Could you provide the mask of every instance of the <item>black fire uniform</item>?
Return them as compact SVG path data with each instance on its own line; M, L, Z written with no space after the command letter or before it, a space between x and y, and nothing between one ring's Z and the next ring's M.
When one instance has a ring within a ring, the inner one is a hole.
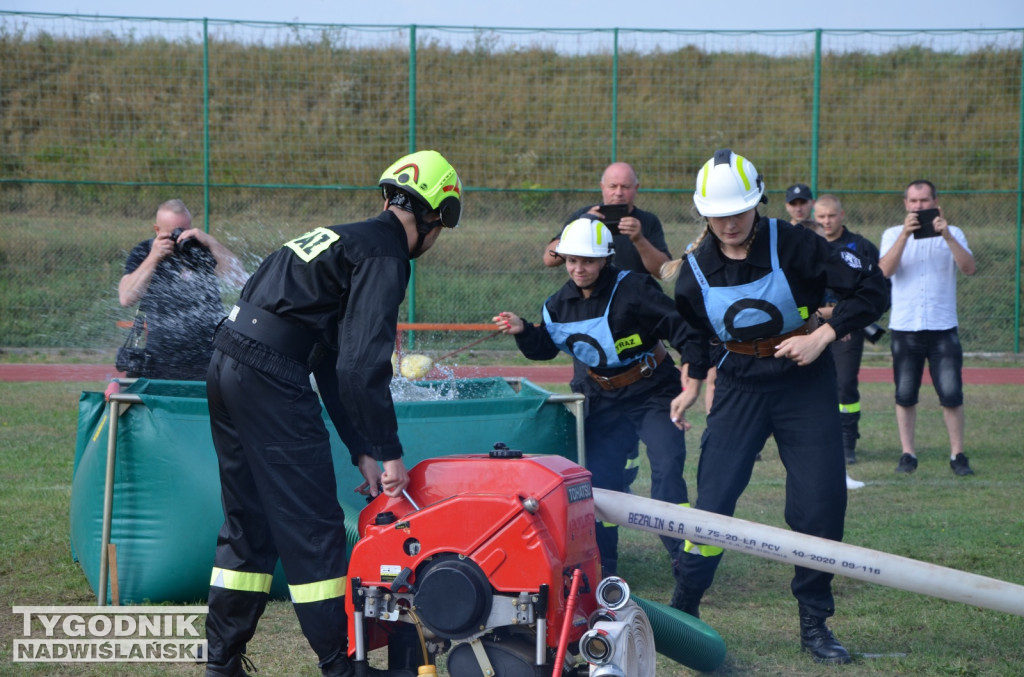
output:
M683 359L692 377L703 380L710 365L709 342L722 343L713 402L702 439L702 452L698 468L696 508L731 516L752 474L755 459L770 434L775 436L781 460L787 470L785 519L794 531L835 540L842 540L846 505L845 468L839 428L835 371L829 350L813 363L802 367L790 360L771 358L775 346L788 335L815 328L806 323L822 303L826 288L831 288L839 298L830 322L839 337L866 326L884 311L886 295L884 279L877 268L829 246L825 239L808 230L779 221L772 232L771 219L758 220L746 260L731 260L722 253L713 235L708 234L682 265L675 292L678 312L703 338L686 344ZM680 562L680 581L687 590L700 592L710 587L723 549L688 542ZM829 574L797 566L791 587L794 595L814 615L825 618L835 613ZM738 294L730 304L721 304L717 292ZM773 289L756 289L771 278L776 285ZM755 347L762 350L761 357L743 352Z
M655 248L671 259L671 254L667 245L662 223L656 214L641 209L634 205L630 216L636 218L641 223L641 233ZM613 236L613 246L615 253L615 264L618 269L649 274L638 251L628 236L616 232ZM625 466L625 485L626 491L639 474L639 438L634 436L631 450L628 455ZM576 220L587 215L594 205L579 208L564 222L563 227ZM552 241L560 236L560 232Z
M838 385L839 407L843 446L847 460L854 458L856 442L859 437L859 423L861 412L859 393L859 371L863 353L865 336L863 331L856 330L839 337L830 347L834 359ZM879 251L870 241L844 227L842 235L836 240L829 243L835 248L853 252L865 262L877 267L879 259ZM829 297L830 302L835 300Z
M266 258L244 287L239 302L217 332L207 382L212 432L219 463L225 521L219 535L210 591L207 630L210 669L231 664L243 652L264 609L276 560L281 559L301 629L324 666L344 654L348 645L344 601L347 567L344 516L339 505L328 433L322 419L320 401L308 378L312 370L327 410L355 464L362 453L381 461L402 457L390 387L397 317L411 271L406 231L396 216L387 211L365 222L317 229L289 242Z
M673 307L672 301L649 274L627 273L619 279L621 271L610 264L602 270L588 299L571 279L545 302L546 313L553 323L568 324L607 317L609 347L595 333L570 337L570 344L581 342L605 352L599 362L624 362L626 366L590 367L574 354L574 374L571 391L585 395L586 464L595 487L618 491L626 490L622 468L637 436L645 443L651 467L651 494L654 499L685 505L689 499L683 473L686 451L684 434L671 423L669 412L671 400L680 393L680 373L660 342L666 340L679 350L685 341L687 328ZM524 331L515 336L518 348L526 357L536 360L552 360L560 351L548 322L538 327L524 320ZM597 540L605 574L610 575L616 572L618 531L615 525L598 523ZM661 539L673 557L682 545L677 539Z

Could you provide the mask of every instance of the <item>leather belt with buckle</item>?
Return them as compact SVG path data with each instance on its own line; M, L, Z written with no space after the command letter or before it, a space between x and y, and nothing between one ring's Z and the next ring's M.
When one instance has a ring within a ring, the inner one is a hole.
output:
M668 354L663 344L659 340L651 354L647 355L627 370L613 376L603 376L588 368L588 374L602 389L610 391L618 389L636 382L644 378L649 378Z
M791 337L811 334L817 327L817 318L813 314L802 326L797 329L778 336L748 341L727 341L722 345L731 352L763 358L773 357L780 342Z

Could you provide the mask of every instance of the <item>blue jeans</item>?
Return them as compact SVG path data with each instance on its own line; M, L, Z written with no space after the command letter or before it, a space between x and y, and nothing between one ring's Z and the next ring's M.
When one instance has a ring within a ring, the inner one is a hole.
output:
M925 360L927 359L930 373L940 404L944 407L956 408L963 404L962 370L963 354L956 327L947 330L891 331L891 347L895 385L895 401L898 406L914 407L918 402Z

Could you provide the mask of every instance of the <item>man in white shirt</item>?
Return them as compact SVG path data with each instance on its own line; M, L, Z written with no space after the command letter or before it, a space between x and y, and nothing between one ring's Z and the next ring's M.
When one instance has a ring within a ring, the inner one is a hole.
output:
M962 230L948 223L936 199L935 187L929 180L915 180L905 189L904 204L907 212L903 224L889 228L882 234L879 267L892 282L890 325L894 375L896 384L896 411L902 454L896 472L912 473L917 467L914 439L918 397L925 359L940 403L951 446L950 467L959 476L974 474L963 451L964 425L962 374L963 351L958 336L956 285L957 271L972 276L976 270L975 260Z

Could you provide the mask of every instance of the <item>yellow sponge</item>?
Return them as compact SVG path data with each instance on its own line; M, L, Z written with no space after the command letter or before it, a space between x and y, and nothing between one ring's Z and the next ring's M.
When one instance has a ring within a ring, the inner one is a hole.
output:
M433 360L426 355L418 354L410 354L402 357L400 361L400 369L401 375L410 380L422 379L430 371L433 366Z

